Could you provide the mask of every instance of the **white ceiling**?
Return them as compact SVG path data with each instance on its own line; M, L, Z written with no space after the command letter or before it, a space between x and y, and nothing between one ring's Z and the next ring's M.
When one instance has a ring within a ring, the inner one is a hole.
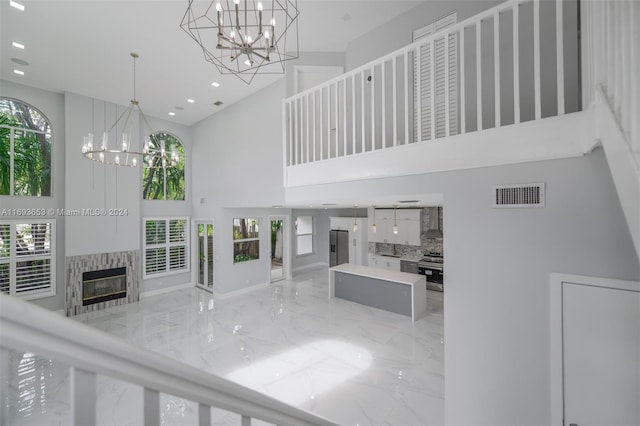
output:
M9 6L9 0L1 0L0 7L0 78L56 92L71 92L123 105L127 105L133 94L133 70L130 52L138 52L136 96L146 114L187 125L191 125L279 79L282 75L257 75L250 86L231 75L221 76L214 66L204 60L201 49L179 26L188 4L187 0L15 0L26 6L23 12ZM349 42L426 0L299 0L299 51L316 52L344 52ZM27 47L23 50L12 47L12 40L23 44ZM14 68L24 70L25 76L14 75ZM28 62L27 66L15 64L12 58ZM216 80L222 85L216 89L210 85ZM217 100L225 103L222 107L213 106ZM171 111L177 113L173 118L167 114ZM190 97L195 103L186 103Z

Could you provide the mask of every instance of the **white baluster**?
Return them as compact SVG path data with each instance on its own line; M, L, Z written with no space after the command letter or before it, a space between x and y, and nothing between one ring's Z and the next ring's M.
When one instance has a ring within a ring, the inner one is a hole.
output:
M540 7L539 0L533 0L533 8L534 14L533 18L534 42L534 91L535 113L535 119L538 120L541 118L541 73L540 68L541 64L540 59Z
M564 64L563 41L563 0L556 0L556 49L557 71L557 99L558 107L557 105L558 115L564 115L565 111L564 77Z
M143 395L143 406L144 426L160 426L160 401L159 392L157 391L146 388L144 388Z
M493 17L494 25L494 79L495 101L495 128L499 128L501 125L500 83L500 55L499 32L499 12L495 12Z
M520 123L520 87L519 54L519 4L515 4L512 9L513 15L513 74L514 78L513 82L514 98L514 124Z
M76 367L70 367L71 396L70 400L71 404L71 424L79 426L92 426L96 424L96 403L97 399L96 392L96 374Z
M198 406L198 426L211 426L211 407L208 405L200 403Z

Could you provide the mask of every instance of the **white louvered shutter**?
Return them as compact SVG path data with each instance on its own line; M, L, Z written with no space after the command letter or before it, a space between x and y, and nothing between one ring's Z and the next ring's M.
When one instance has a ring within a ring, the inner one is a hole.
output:
M186 233L187 231L186 226L187 222L183 219L169 220L169 241L170 245L169 252L169 271L184 270L187 266L187 260Z
M144 238L144 278L147 278L169 274L185 272L189 271L189 218L185 217L178 218L144 218L145 231Z
M50 220L24 222L20 221L6 221L0 223L0 292L29 299L51 296L55 295L55 246L55 221Z
M446 43L444 34L440 37L436 37L433 44L433 53L429 43L420 46L414 65L414 100L415 122L414 141L434 140L431 130L432 114L435 114L435 137L440 138L446 136L446 106L445 101L446 81L445 76L446 68L445 63L447 56L445 55ZM458 65L457 51L458 35L449 35L449 113L450 135L458 134ZM457 22L457 14L453 13L421 29L414 32L414 41L426 38L440 31ZM432 111L432 98L435 90L435 111ZM421 74L418 80L418 69Z
M11 259L11 225L8 223L0 224L0 293L10 294L10 278L12 270Z

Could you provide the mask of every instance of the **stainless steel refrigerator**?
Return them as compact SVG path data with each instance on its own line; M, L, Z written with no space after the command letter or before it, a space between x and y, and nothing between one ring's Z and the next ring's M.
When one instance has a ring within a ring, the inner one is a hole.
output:
M330 266L334 266L349 262L349 243L348 231L344 230L330 230Z

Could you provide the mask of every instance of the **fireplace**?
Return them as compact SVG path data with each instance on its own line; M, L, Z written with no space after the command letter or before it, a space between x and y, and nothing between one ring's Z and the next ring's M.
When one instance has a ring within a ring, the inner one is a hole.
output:
M82 277L82 305L85 306L122 298L126 298L127 294L127 267L119 267L115 268L95 271L83 272Z

